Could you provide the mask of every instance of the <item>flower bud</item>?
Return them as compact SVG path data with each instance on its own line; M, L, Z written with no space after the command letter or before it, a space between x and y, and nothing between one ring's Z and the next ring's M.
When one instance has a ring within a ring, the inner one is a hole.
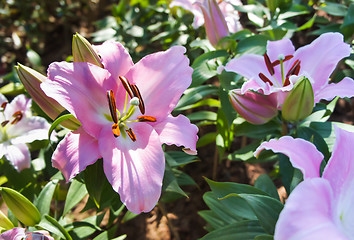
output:
M212 45L216 47L221 39L229 34L229 30L224 16L221 11L216 1L217 0L205 0L201 3L197 2L196 4L200 7L203 13L205 25L206 33L209 40Z
M251 123L256 125L263 124L267 122L273 118L278 114L277 106L277 102L275 96L271 95L265 95L252 91L248 91L242 94L240 89L235 89L229 92L229 97L232 105L239 114L246 120Z
M2 196L7 206L19 221L28 226L33 226L39 223L41 219L41 216L38 210L28 199L18 192L12 189L4 187L1 187L0 190Z
M66 110L56 101L45 94L40 87L40 84L45 81L46 81L47 77L36 71L19 63L16 67L15 66L18 75L25 88L32 98L47 115L53 120L57 118L59 114ZM72 130L76 129L81 125L77 119L71 118L60 124Z
M92 46L84 37L77 33L73 36L72 49L72 51L74 62L87 62L103 68L100 57L99 56Z
M299 121L304 119L311 114L314 104L314 94L313 89L311 83L308 78L303 76L299 78L294 87L286 98L283 104L282 109L282 116L285 120L290 121Z
M8 219L6 215L5 216L1 210L0 212L0 228L7 230L14 228L14 226L12 222Z

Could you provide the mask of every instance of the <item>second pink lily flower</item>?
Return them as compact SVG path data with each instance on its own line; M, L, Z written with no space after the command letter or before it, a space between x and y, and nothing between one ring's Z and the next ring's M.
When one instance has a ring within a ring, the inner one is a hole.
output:
M185 51L184 47L173 47L166 51L149 55L134 64L128 53L120 43L109 41L95 47L102 60L103 68L84 62L69 63L63 62L51 64L48 71L48 80L40 86L46 94L56 100L78 119L82 125L77 131L69 133L58 146L52 157L53 165L61 171L68 181L98 159L103 157L104 172L113 189L119 193L122 201L130 211L137 213L150 211L155 205L160 197L165 165L164 153L161 145L165 143L185 147L187 153L196 154L196 145L198 128L182 115L174 117L171 113L182 94L191 83L192 68L189 67L189 60L184 55Z

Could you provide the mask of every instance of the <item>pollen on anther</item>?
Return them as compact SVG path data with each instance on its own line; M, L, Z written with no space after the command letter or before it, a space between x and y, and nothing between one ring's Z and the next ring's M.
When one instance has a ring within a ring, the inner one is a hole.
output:
M269 56L265 53L264 56L264 60L266 64L268 70L271 75L274 75L275 71L274 73L274 69L270 60Z
M140 116L136 118L140 121L138 122L156 122L156 118L155 117L143 115L144 116Z
M273 84L263 73L259 73L259 77L263 80L263 82L267 83L268 82L272 87L273 85Z
M23 116L22 112L20 111L18 111L14 113L13 116L14 118L11 122L11 124L15 124L21 120Z
M112 90L108 90L110 91L107 91L107 95L109 106L110 111L113 122L116 123L118 122L118 119L116 109L116 103L113 91Z
M131 85L132 87L133 93L135 97L138 97L140 102L139 107L141 113L144 114L145 114L145 107L144 102L141 95L139 90L137 86L135 85Z
M125 130L133 142L135 142L137 139L132 129L130 128L127 130Z
M120 133L119 124L115 123L112 125L112 131L115 138L116 136L116 138L120 136Z

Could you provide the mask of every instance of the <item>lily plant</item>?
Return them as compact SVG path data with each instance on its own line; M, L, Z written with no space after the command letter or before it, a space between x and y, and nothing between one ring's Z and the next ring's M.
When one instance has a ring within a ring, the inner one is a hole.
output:
M4 95L0 94L0 158L5 157L14 167L18 171L22 171L22 170L30 167L31 163L31 156L27 144L37 140L43 140L48 138L48 131L50 127L49 123L44 118L32 115L31 106L33 101L22 94L17 96L9 103Z
M336 140L333 149L332 155L323 171L322 176L320 173L320 166L323 159L323 154L316 149L315 145L302 139L295 139L289 136L284 136L277 140L273 139L260 145L255 152L256 156L264 149L287 155L293 167L300 169L303 174L304 180L293 190L288 198L276 224L274 239L279 240L285 239L290 240L331 239L347 240L352 239L354 232L353 224L354 176L354 152L352 146L354 139L354 133L346 131L338 127L335 127Z
M55 62L50 65L48 71L48 79L40 85L44 92L58 102L79 120L82 125L77 130L69 133L59 144L52 157L53 166L59 169L68 181L98 159L103 158L103 164L105 175L115 191L119 193L121 200L131 212L137 213L150 211L156 204L160 196L162 183L165 167L165 160L162 144L184 146L185 153L196 154L196 145L198 128L190 122L188 118L182 115L174 117L171 113L182 94L191 83L192 69L189 65L189 60L184 56L185 48L176 46L165 51L152 54L145 57L135 64L126 50L119 42L107 41L101 45L93 47L101 59L102 66L85 62Z
M274 93L277 95L277 103L278 109L282 109L283 104L290 91L293 89L296 82L305 77L310 81L313 90L314 104L318 103L321 99L330 100L337 96L342 97L350 97L354 96L354 83L353 79L346 77L338 83L330 83L330 77L340 60L350 55L351 50L350 45L343 41L343 36L339 33L325 33L320 36L311 43L296 50L291 41L287 38L277 41L268 41L267 46L267 51L263 56L254 54L245 54L238 58L234 58L225 65L225 71L234 72L244 76L247 80L243 85L240 92L243 94L250 90L266 95L270 95Z

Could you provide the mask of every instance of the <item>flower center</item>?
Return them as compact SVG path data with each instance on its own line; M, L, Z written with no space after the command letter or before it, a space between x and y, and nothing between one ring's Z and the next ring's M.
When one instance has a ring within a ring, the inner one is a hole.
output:
M278 60L273 61L272 63L269 57L266 52L263 56L264 56L264 60L267 67L268 71L275 81L275 85L279 86L277 87L284 87L289 85L290 83L289 77L293 75L297 75L299 74L301 61L297 59L288 71L286 75L284 75L284 62L289 60L294 57L291 55L283 56L285 55L279 55ZM278 65L280 64L281 72L281 80L282 85L280 86L279 85L279 83L275 77L275 72L274 67ZM273 86L274 84L271 80L262 73L258 73L261 80L265 83L269 83L270 86Z
M107 91L107 96L111 117L112 122L113 120L112 130L113 134L117 139L121 134L124 138L126 133L134 143L137 139L136 136L132 129L127 127L126 123L137 122L156 122L156 118L151 116L147 116L143 115L145 112L145 105L139 90L137 86L129 83L128 79L122 76L119 76L120 81L121 80L122 84L126 91L126 95L124 108L122 113L119 112L116 107L116 101L114 96L114 92L111 90ZM134 113L138 106L142 115L135 120L128 120ZM127 100L128 94L131 99L129 103L131 103L127 111L128 99Z
M4 113L6 107L8 103L9 102L5 102L1 104L0 112L2 112L3 118L4 120L0 123L1 135L1 142L7 141L9 137L8 136L6 132L6 130L8 126L8 124L13 125L17 124L23 117L23 115L22 111L16 111L12 116L12 118L8 119L6 119L6 117Z

